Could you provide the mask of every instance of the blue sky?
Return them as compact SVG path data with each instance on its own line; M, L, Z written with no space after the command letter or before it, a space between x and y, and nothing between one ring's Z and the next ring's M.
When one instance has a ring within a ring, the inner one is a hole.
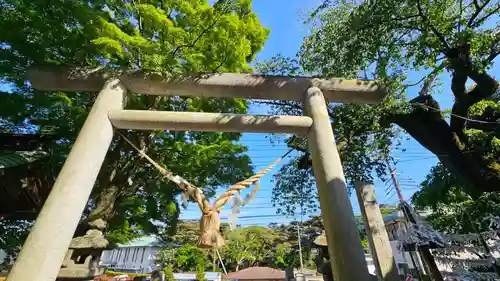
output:
M323 0L253 0L253 7L263 25L272 30L263 50L257 56L257 60L265 60L279 53L285 56L294 56L299 49L303 38L308 32L306 27L302 23L301 19L305 11L316 7ZM400 181L405 198L409 199L417 189L417 185L424 179L430 168L437 163L437 158L411 138L404 142L403 147L406 151L396 150L392 152L392 156L398 158L397 175ZM238 221L243 225L266 225L272 222L284 223L292 219L276 215L276 211L271 202L272 182L273 174L277 172L282 165L278 165L275 169L261 179L261 189L256 199L241 209L241 217ZM256 171L264 168L285 153L288 149L284 143L278 139L275 143L271 143L267 134L243 134L242 143L248 146ZM376 180L375 187L379 203L393 203L398 200L392 187L386 190L388 185ZM442 108L450 108L453 101L452 97L449 93L449 75L443 75L442 80L443 93L435 95L435 99L440 103ZM182 210L181 219L200 219L200 210L192 203L187 210ZM265 107L254 107L249 108L251 113L263 114L267 111ZM359 215L359 207L355 196L350 196L354 212ZM227 218L230 208L226 207L221 214L223 220ZM418 87L410 90L410 96L418 94ZM415 73L414 78L409 80L417 81L423 74ZM499 66L493 69L493 74L499 73ZM286 163L287 159L282 162Z
M264 26L270 28L271 32L263 50L257 55L257 60L263 60L271 58L275 54L280 53L286 56L294 56L299 49L303 38L308 32L307 28L303 25L301 19L305 10L315 8L322 0L253 0L253 7ZM400 182L404 198L409 199L414 192L418 190L418 184L424 180L430 168L437 163L437 158L410 137L403 142L402 149L393 151L392 156L398 159L397 167L397 176ZM272 222L279 223L285 223L293 219L276 215L276 209L272 206L271 197L273 185L271 181L274 175L279 169L281 165L279 165L261 180L261 189L255 200L241 209L239 223L244 226L253 225L267 225ZM257 171L263 168L285 153L288 149L283 142L271 143L267 134L244 134L241 142L248 146L250 155ZM391 186L380 181L375 181L375 189L379 203L394 203L398 201L394 190ZM435 95L435 99L440 103L442 108L450 108L453 102L449 89L450 82L449 75L445 74L441 78L443 93ZM188 209L182 211L181 218L186 219L199 219L200 213L196 205L192 204ZM351 195L351 203L355 214L360 214L359 206L355 195ZM251 113L266 114L266 108L255 106L249 109ZM222 221L226 221L231 209L227 206L221 213ZM417 72L409 77L414 82L422 77L423 73ZM414 96L418 94L418 88L409 89L409 95ZM499 66L492 70L494 74L499 73Z

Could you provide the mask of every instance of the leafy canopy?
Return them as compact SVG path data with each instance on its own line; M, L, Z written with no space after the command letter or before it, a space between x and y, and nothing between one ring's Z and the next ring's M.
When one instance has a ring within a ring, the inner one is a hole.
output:
M327 1L311 15L312 34L305 39L299 55L301 66L308 72L326 76L353 78L364 72L366 77L380 79L390 85L390 95L383 105L370 108L375 112L384 107L378 123L383 126L397 124L433 153L453 172L461 178L468 193L476 196L482 192L495 190L499 178L498 165L497 133L498 121L495 116L499 83L488 72L500 50L500 34L498 26L500 7L497 1L440 1L411 0L403 1L384 0L353 3L342 1ZM455 99L449 122L445 118L438 103L432 96L436 91L439 80L444 78L447 74L451 75L451 92ZM407 98L414 85L420 87L419 95L408 103ZM358 120L358 116L351 114L352 120Z
M136 69L166 76L194 75L219 71L236 72L251 69L248 64L262 47L269 31L262 26L251 7L251 0L216 1L212 6L208 1L151 0L127 1L54 1L48 3L18 0L9 0L0 2L0 81L7 86L9 93L0 92L0 123L6 132L50 133L59 137L53 144L55 165L60 168L95 99L94 93L44 93L31 88L24 78L26 69L31 65L42 64ZM109 222L108 237L113 241L122 243L139 235L174 230L180 210L176 198L179 192L171 183L167 182L154 170L145 164L122 139L114 139L82 219L82 224L100 218ZM147 153L174 172L203 188L210 197L217 187L229 185L252 174L250 158L245 155L246 147L236 143L240 134L159 131L150 133L127 131L126 135L140 147L147 149ZM240 99L189 98L145 96L138 93L129 97L127 109L246 113L247 102Z
M293 74L379 80L388 86L388 96L380 105L328 104L328 110L348 184L358 180L369 182L376 176L384 180L387 169L385 158L390 156L390 152L400 141L398 132L402 129L439 158L449 171L456 175L467 193L475 197L486 191L498 191L500 177L498 159L499 123L497 111L499 83L489 72L500 49L500 32L498 23L500 8L497 1L454 1L440 0L436 1L416 0L396 1L392 0L351 2L327 0L312 12L307 22L311 29L310 35L305 38L297 58L286 58L278 55L271 60L259 64L259 70L264 73ZM447 90L454 96L455 102L450 111L443 111L432 95L446 88L439 87L447 76L451 76L451 87ZM301 104L292 102L271 102L271 112L276 113L300 115L303 111ZM297 162L310 164L307 148L302 147L304 154ZM289 142L290 146L297 147L297 142ZM307 165L296 165L307 170ZM276 198L284 198L278 193Z
M412 197L412 202L418 208L432 211L426 219L436 230L448 233L459 233L464 234L473 233L477 230L481 232L490 230L490 216L496 216L500 211L500 196L497 192L485 193L475 200L465 193L462 184L455 175L445 168L442 164L439 164L432 168L426 179L421 184L421 190L415 193Z

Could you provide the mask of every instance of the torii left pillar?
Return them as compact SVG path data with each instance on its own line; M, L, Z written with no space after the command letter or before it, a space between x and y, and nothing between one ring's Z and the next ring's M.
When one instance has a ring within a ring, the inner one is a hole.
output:
M126 93L126 89L118 79L110 79L105 84L98 96L62 168L49 196L46 201L14 265L7 278L8 281L51 281L55 280L88 200L102 164L113 138L113 127L108 118L108 111L113 110L123 109Z

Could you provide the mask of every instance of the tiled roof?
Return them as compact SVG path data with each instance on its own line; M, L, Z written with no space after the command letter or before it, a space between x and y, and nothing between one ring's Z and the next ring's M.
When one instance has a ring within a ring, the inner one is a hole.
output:
M48 153L38 150L31 151L0 151L0 169L14 167L23 165L39 160L39 159L47 157Z
M247 280L251 279L252 280L276 280L285 279L285 272L280 270L267 267L251 267L236 272L225 275L222 279L228 279Z

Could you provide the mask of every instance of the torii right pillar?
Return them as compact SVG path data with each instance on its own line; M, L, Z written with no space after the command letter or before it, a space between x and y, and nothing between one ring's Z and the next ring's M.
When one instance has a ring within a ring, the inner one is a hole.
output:
M306 90L304 103L306 114L313 119L313 124L308 136L308 144L312 155L313 169L317 185L323 222L328 243L328 247L334 280L349 281L366 281L375 279L369 274L361 243L357 225L351 205L340 159L336 145L325 99L321 90L315 86Z

